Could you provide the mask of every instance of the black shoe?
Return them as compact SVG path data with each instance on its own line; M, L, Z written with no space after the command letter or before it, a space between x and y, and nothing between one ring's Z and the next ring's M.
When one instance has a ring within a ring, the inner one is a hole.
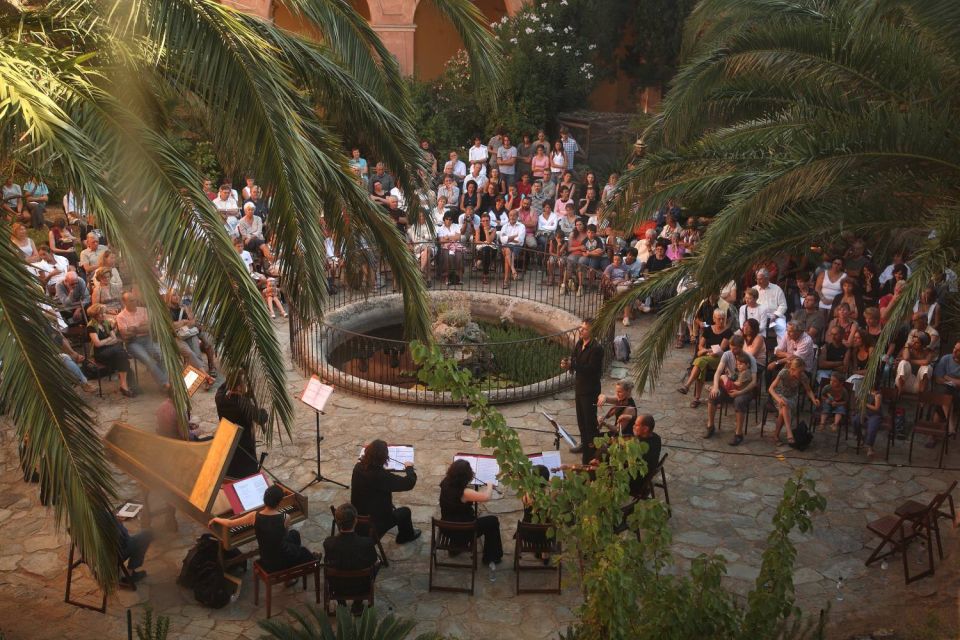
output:
M569 449L570 453L577 454L578 454L582 453L584 449L582 444L576 446Z
M358 600L352 602L351 609L351 614L358 617L362 615L364 609L364 605L362 601Z
M404 538L402 539L398 537L396 540L396 544L406 544L413 541L417 539L421 536L422 532L420 529L414 529L412 535L408 538Z
M706 430L703 435L703 439L708 439L712 437L713 436L715 432L715 427L711 426L706 429Z
M735 435L731 441L729 443L730 446L736 446L740 445L743 441L743 439L744 439L742 435Z

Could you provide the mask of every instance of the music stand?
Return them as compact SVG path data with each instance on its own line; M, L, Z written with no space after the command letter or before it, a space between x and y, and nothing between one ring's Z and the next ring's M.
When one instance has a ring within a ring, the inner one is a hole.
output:
M316 419L315 428L317 463L317 468L314 473L315 477L297 492L301 493L313 485L320 482L328 482L346 489L350 486L323 476L321 469L320 443L324 439L320 432L320 415L325 414L323 410L325 405L333 391L333 387L325 384L316 376L311 376L300 400L315 410Z
M554 445L555 449L559 449L560 442L561 438L570 445L571 448L575 448L577 445L576 441L570 436L568 432L561 427L555 419L544 411L541 409L541 413L554 428Z
M183 381L187 391L188 397L192 397L204 382L207 376L204 372L191 365L187 365L183 370L181 374Z

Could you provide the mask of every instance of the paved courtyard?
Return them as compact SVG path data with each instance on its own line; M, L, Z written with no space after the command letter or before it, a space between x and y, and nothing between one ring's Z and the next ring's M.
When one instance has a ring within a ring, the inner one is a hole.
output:
M727 445L733 420L725 420L721 438L700 439L706 408L688 409L689 398L673 391L690 353L671 352L660 388L639 398L640 410L654 414L666 451L676 562L681 569L700 553L722 553L728 560L728 586L745 595L758 571L765 540L784 481L799 468L806 468L828 500L826 513L816 518L811 535L797 535L799 558L795 580L800 607L810 615L830 605L830 637L845 638L891 628L900 637L956 638L960 588L957 530L944 527L944 561L937 561L936 575L905 587L898 558L886 569L864 566L871 541L864 523L910 498L926 500L956 476L956 471L935 470L935 455L921 447L908 468L904 443L898 443L889 463L869 463L842 444L838 455L819 432L810 450L800 453L760 440L757 426L751 422L746 443L734 450ZM572 562L566 568L563 595L513 595L512 534L521 512L519 499L509 494L490 502L487 511L500 517L507 556L491 583L487 568L479 570L476 595L427 593L429 518L436 513L439 481L455 452L481 452L475 432L462 425L463 410L439 410L376 402L336 392L321 423L323 473L348 483L359 445L374 438L415 445L419 481L414 491L396 496L397 504L411 506L415 522L426 534L414 544L397 546L390 535L383 540L391 565L381 571L376 584L378 608L417 620L415 633L434 631L460 638L552 638L573 619L580 595ZM67 549L66 537L56 534L51 512L39 505L37 485L24 484L18 468L14 435L9 423L0 422L0 624L6 639L125 638L125 609L148 603L171 620L170 638L222 640L261 637L256 623L265 613L265 606L254 607L251 572L244 577L239 600L216 612L197 606L191 594L174 585L182 559L202 528L180 515L178 533L160 534L146 558L148 575L135 593L121 592L110 599L106 616L63 604ZM274 438L265 466L292 487L305 485L315 468L314 413L297 401L293 438ZM114 382L105 382L105 397L92 399L104 430L120 419L152 431L159 394L153 389L133 400L120 397ZM544 409L575 430L572 391L554 397L501 407L510 424L520 427L549 428L539 411ZM330 531L329 505L348 501L349 491L323 483L307 490L312 515L300 528L306 544L317 550ZM208 432L217 423L212 394L200 392L194 398L194 416ZM276 610L312 602L312 592L278 588L274 597ZM528 452L552 449L551 435L520 431ZM298 397L306 380L291 366L288 377L289 393ZM140 494L135 484L118 473L121 497L134 499ZM647 323L643 320L626 330L636 345ZM612 391L614 377L626 375L622 367L613 367L604 388ZM836 601L837 577L845 578L844 600ZM960 467L960 454L952 452L947 466ZM286 343L286 327L278 321L277 328ZM577 457L563 451L565 462Z

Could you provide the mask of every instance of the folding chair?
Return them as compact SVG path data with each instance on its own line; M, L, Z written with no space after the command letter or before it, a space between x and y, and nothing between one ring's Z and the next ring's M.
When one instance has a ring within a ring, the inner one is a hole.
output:
M932 542L929 528L925 529L928 565L925 571L910 577L908 554L910 542L921 536L920 532L909 523L904 516L900 515L889 514L867 524L867 529L876 536L880 537L880 542L865 563L867 567L877 561L898 553L902 556L905 584L909 584L914 581L934 574ZM922 518L929 517L925 510ZM889 547L888 551L884 552L885 547Z
M953 522L956 514L955 508L952 496L952 492L959 482L955 479L950 486L943 492L936 494L929 504L924 504L914 500L909 500L896 509L896 515L901 516L907 521L913 524L915 529L924 528L932 529L938 546L939 558L943 560L943 553L938 521L943 518ZM949 511L941 510L946 501L949 505ZM927 517L923 518L925 513Z
M664 501L667 505L669 515L672 516L672 511L670 507L669 495L667 485L667 481L665 473L665 462L669 454L664 453L659 462L657 468L653 472L648 474L647 479L647 485L645 488L648 498L652 499L656 499L655 490L659 488L663 489L664 495ZM659 475L659 482L656 480Z
M478 544L475 521L465 522L455 522L439 520L431 517L431 540L428 591L437 591L467 593L473 596L478 562L477 554ZM469 589L457 587L440 586L434 584L434 572L440 568L471 569L471 581ZM440 561L437 553L442 551L448 552L451 556L463 553L470 553L470 562L462 562Z
M376 531L372 524L370 515L358 515L355 530L358 535L367 535L375 540L378 554L381 562L384 567L389 567L389 563L382 545L381 539L383 534ZM331 527L331 537L335 535L338 529L335 516L336 508L334 505L330 505L330 509L333 516Z
M557 555L562 552L561 543L555 538L548 537L547 533L551 526L547 524L535 524L518 521L515 541L514 560L514 569L516 576L516 595L523 593L561 593L562 563L558 558L555 565L538 560L535 564L525 564L521 562L522 553L538 555L546 553ZM546 571L555 572L557 577L556 588L549 588L521 589L521 571L541 572Z

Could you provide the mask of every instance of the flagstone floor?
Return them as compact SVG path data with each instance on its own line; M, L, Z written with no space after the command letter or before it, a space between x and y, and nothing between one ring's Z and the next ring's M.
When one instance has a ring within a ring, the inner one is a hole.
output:
M800 548L795 580L799 606L811 616L830 605L830 637L844 638L888 628L903 634L935 629L922 637L955 639L960 602L960 555L956 530L944 527L944 561L937 561L936 575L905 587L898 558L886 569L863 566L872 542L864 524L909 498L925 500L958 475L956 471L934 469L936 457L922 446L908 468L904 444L896 446L889 464L867 462L842 442L839 455L820 433L809 450L801 453L762 441L753 423L743 447L729 448L730 420L719 438L700 439L706 408L688 409L689 398L672 391L686 365L689 351L670 353L662 385L639 399L640 410L654 415L666 451L676 563L682 570L698 553L721 553L728 559L727 586L744 595L757 575L764 544L783 483L796 469L805 468L828 500L826 513L816 518L813 533L794 536ZM437 512L438 483L455 452L481 452L475 432L462 425L463 411L394 405L335 392L321 421L323 473L348 483L359 445L376 437L415 445L419 482L412 492L396 495L396 503L412 507L414 520L426 535L411 545L397 546L390 535L383 541L392 564L380 573L376 585L378 609L416 620L415 633L434 630L458 638L553 638L573 620L580 598L573 565L566 566L564 594L514 596L511 537L521 510L518 498L508 494L489 503L488 512L499 516L507 555L493 582L486 567L479 570L476 595L427 593L429 518ZM63 604L68 540L55 527L51 511L39 505L37 486L23 483L18 467L14 433L9 423L0 418L0 629L7 639L123 639L127 607L138 617L145 602L171 621L170 638L218 640L261 637L257 624L266 610L253 604L252 575L245 575L239 600L216 612L196 606L191 594L174 585L181 561L202 527L180 516L178 533L161 533L146 558L147 577L135 593L121 592L110 599L105 616ZM292 437L274 438L265 466L292 487L305 485L316 465L313 412L297 401ZM105 382L104 398L91 397L103 430L118 419L152 430L159 395L154 389L133 400L120 397L114 382ZM546 410L575 431L572 391L554 397L502 407L511 426L549 428L539 411ZM322 483L307 490L312 515L300 528L306 544L317 550L330 531L329 505L349 500L349 491ZM217 424L212 393L199 392L192 413L209 432ZM312 602L311 591L277 589L275 611ZM522 441L529 452L552 449L551 435L520 431ZM288 367L288 390L297 397L306 382L300 372ZM122 497L138 497L136 485L118 473ZM635 346L649 321L639 321L627 330ZM836 600L837 577L844 577L843 601ZM286 345L287 328L278 320L277 330ZM958 453L952 452L947 466L959 467ZM623 378L626 369L614 367L609 374ZM613 377L608 377L604 387L612 391Z

